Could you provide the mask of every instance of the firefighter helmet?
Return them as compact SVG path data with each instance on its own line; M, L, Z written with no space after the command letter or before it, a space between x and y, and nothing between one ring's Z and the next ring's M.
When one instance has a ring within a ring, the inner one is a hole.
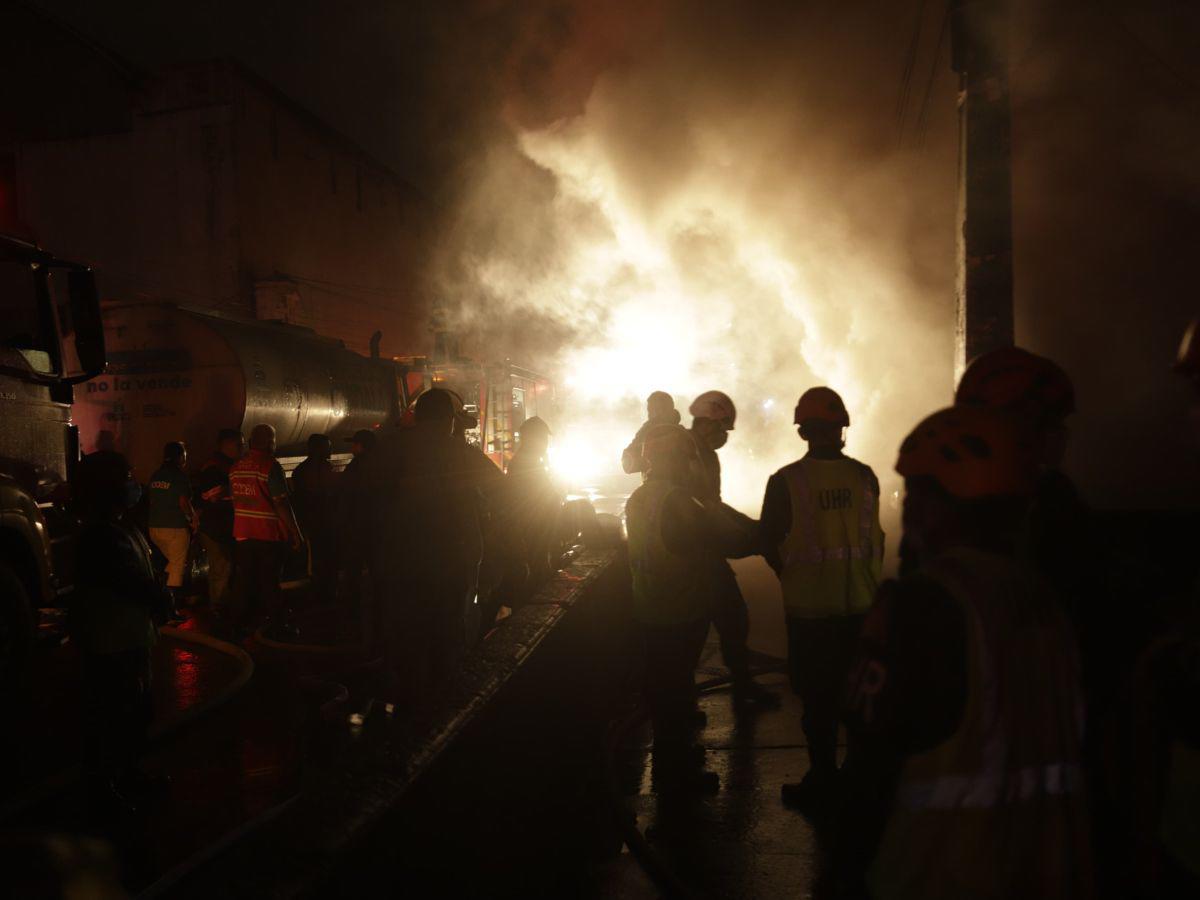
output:
M964 500L1009 496L1025 496L1032 492L1037 472L1036 447L1028 425L1010 411L985 407L956 406L939 411L923 420L901 444L896 470L904 478L928 477L934 479L953 497Z
M712 390L703 393L695 398L689 408L689 414L696 418L706 418L725 423L728 430L733 430L736 419L736 408L730 397L721 391Z
M465 429L472 429L478 426L479 423L478 416L466 410L463 398L458 392L450 389L444 389L450 396L454 406L455 417L459 424Z
M452 397L448 391L438 388L433 388L423 392L416 400L413 406L413 417L415 421L429 421L451 419L455 417L455 409Z
M1175 370L1181 374L1192 376L1200 376L1200 315L1191 321L1185 331L1178 352Z
M823 386L809 389L801 395L795 409L794 424L803 425L806 421L817 420L845 428L851 425L848 412L840 395L831 389Z
M1031 411L1039 418L1062 419L1075 412L1074 388L1069 376L1056 362L1017 347L1006 347L977 356L968 366L956 390L955 403L959 405L992 407L1020 411Z

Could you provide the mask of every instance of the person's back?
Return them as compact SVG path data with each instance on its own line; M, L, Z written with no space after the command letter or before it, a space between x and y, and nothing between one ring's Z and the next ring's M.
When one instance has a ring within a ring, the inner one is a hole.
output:
M646 466L642 451L647 431L657 425L678 425L681 420L680 412L674 408L674 401L670 394L662 391L655 391L646 399L647 419L638 430L630 443L622 452L622 468L627 474L644 473Z
M1083 706L1076 646L1070 626L1047 583L1017 556L1016 544L1037 475L1028 427L1002 410L954 407L925 418L902 444L896 469L905 479L904 532L921 562L916 571L883 586L865 624L849 686L846 719L851 754L845 765L833 870L849 874L873 856L865 874L872 896L884 900L950 900L954 898L1086 898L1093 895L1092 861L1081 752Z
M292 471L292 501L299 521L306 532L327 523L333 514L337 476L328 458L321 456L308 456Z
M1072 631L1051 590L1033 571L1010 556L992 551L960 547L941 553L891 591L895 598L927 598L936 592L944 621L958 623L956 639L963 646L961 704L954 722L926 745L912 744L896 781L894 805L867 878L875 897L886 898L1087 897L1091 892L1091 873L1078 863L1090 860L1080 752L1083 708ZM888 612L896 620L912 615L899 601ZM959 694L946 678L945 695Z

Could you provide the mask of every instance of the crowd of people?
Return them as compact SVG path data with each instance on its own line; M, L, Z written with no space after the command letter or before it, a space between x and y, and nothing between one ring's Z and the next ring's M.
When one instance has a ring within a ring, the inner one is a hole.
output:
M333 443L327 435L313 434L289 482L276 455L276 433L270 424L254 425L247 440L237 428L219 431L214 452L193 477L187 474L187 448L179 441L165 445L162 464L147 481L146 500L125 456L109 448L86 455L75 468L73 497L81 523L70 624L91 698L87 748L89 781L98 803L130 809L149 780L137 765L150 717L150 656L160 625L185 619L187 603L206 605L206 626L218 635L242 642L256 633L283 640L297 638L300 626L281 585L288 558L305 560L309 577L303 599L308 608L335 612L338 642L356 642L383 660L384 694L410 708L426 704L470 644L513 607L527 601L552 571L562 497L548 470L549 429L541 419L531 417L519 427L517 448L505 475L466 435L477 423L455 392L434 387L415 400L408 427L357 431L349 440L352 458L340 473L332 465ZM197 535L208 564L207 597L198 596L188 577ZM137 524L134 510L145 510L144 529Z
M957 386L954 405L922 419L900 445L895 470L905 479L899 577L883 581L884 539L879 520L880 483L871 468L843 453L851 416L836 391L818 386L801 394L793 418L807 452L769 478L757 523L721 504L718 451L734 428L737 413L730 397L714 390L695 399L686 430L670 396L656 391L647 402L648 420L621 457L625 470L645 475L626 507L634 611L645 649L644 690L654 732L654 779L658 792L705 793L720 787L695 739L705 714L699 709L695 669L711 623L717 630L739 703L773 707L745 667L746 610L726 560L761 554L779 577L787 628L789 685L801 699L809 766L803 781L783 785L781 801L810 818L830 849L820 884L826 896L891 898L1200 897L1200 644L1195 591L1168 598L1116 596L1133 584L1106 549L1093 515L1061 468L1075 395L1071 380L1057 363L1018 348L1005 348L974 359ZM1181 348L1178 370L1196 384L1200 410L1200 334L1194 325ZM839 756L839 726L846 730L845 752Z
M802 781L783 785L781 802L807 815L830 840L823 884L835 895L889 898L1190 896L1200 884L1200 643L1193 595L1139 611L1138 623L1111 621L1106 597L1128 584L1103 550L1092 514L1061 468L1075 392L1068 376L1054 361L1011 347L973 360L958 385L954 405L929 415L902 441L895 466L905 488L898 578L884 581L879 481L871 467L844 454L850 412L834 389L816 386L801 394L792 418L807 452L769 477L757 521L721 502L721 450L736 425L731 397L713 390L692 401L690 428L663 391L648 397L646 422L620 457L624 470L644 477L625 505L633 616L644 646L643 691L654 731L654 782L660 794L714 792L720 785L695 740L704 720L694 674L710 626L716 630L739 711L778 710L780 698L755 680L747 644L749 613L729 560L761 554L779 578L786 622L790 687L801 698L809 767ZM281 633L295 628L279 586L287 553L307 548L313 602L337 608L382 657L391 697L419 706L455 667L474 636L532 593L550 572L561 494L548 473L549 427L537 417L524 422L506 475L465 437L474 420L454 392L432 388L417 398L408 427L355 433L346 470L335 472L330 437L314 433L289 485L276 455L274 429L222 430L212 457L189 479L184 444L170 443L150 481L146 534L127 521L141 494L124 457L109 449L90 454L77 467L73 494L82 524L71 626L82 655L92 721L88 766L95 790L122 802L146 780L135 766L149 716L149 657L158 625L179 616L192 536L198 535L209 559L208 599L219 626L239 638L270 622ZM1178 368L1200 388L1200 335L1191 329Z

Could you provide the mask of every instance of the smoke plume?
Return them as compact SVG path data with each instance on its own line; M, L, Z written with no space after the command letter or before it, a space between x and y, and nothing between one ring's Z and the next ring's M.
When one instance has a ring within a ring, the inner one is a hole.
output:
M952 77L943 56L931 80L924 144L918 147L911 129L926 86L935 34L928 33L906 118L898 122L897 101L907 42L894 37L915 27L914 11L879 2L848 13L841 5L731 2L638 4L598 21L591 4L554 4L526 14L516 32L535 36L512 44L503 69L510 73L492 142L482 147L452 211L455 227L445 233L435 288L461 328L494 347L497 334L511 355L550 367L559 380L559 436L589 475L616 468L619 451L643 417L642 401L655 388L672 392L682 409L699 391L725 389L740 407L737 428L724 454L728 500L753 512L768 474L803 452L791 422L794 401L805 388L826 383L842 393L852 414L848 451L872 465L894 491L891 468L897 443L921 415L946 402L951 392L953 297L954 145Z

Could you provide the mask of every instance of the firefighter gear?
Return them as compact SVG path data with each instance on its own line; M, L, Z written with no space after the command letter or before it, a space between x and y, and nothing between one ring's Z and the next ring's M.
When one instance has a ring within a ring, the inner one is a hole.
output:
M808 421L815 420L846 428L850 425L848 412L840 395L828 387L816 387L808 390L800 397L794 412L794 424L799 426Z
M1017 347L1009 347L992 351L977 357L969 364L960 381L955 396L955 405L978 406L1031 412L1038 419L1063 419L1075 412L1075 400L1073 384L1063 369L1053 361Z
M281 468L272 454L252 448L243 458L234 463L230 470L230 488L234 509L233 531L235 540L289 541L289 533L272 500L286 496L286 485Z
M629 556L633 580L633 611L635 620L647 625L679 625L705 618L707 613L703 590L704 572L695 565L695 560L675 555L667 549L662 536L662 522L664 506L671 494L681 489L670 481L649 480L631 495L626 508Z
M1075 646L1068 624L1045 585L1023 566L997 553L961 547L939 553L923 570L960 607L964 619L966 698L956 730L933 746L907 756L900 771L890 812L867 879L874 898L937 898L1086 897L1092 894L1091 863L1080 756L1083 711ZM881 680L863 677L852 702L865 702Z
M793 523L780 545L781 568L780 575L785 610L789 617L804 618L862 614L870 607L882 573L883 535L879 522L879 483L870 468L848 457L825 459L810 455L778 471L787 486Z
M1003 496L1028 496L1033 490L1036 477L1036 446L1031 430L1014 415L996 408L959 406L939 411L923 420L902 443L895 470L905 478L930 477L952 496L962 501Z
M787 623L789 684L803 702L803 725L811 767L802 782L783 784L782 801L807 813L820 812L837 775L837 731L842 695L865 611L871 606L881 576L884 538L879 522L879 483L871 468L842 454L841 430L850 420L838 394L825 387L806 390L797 403L794 420L810 447L807 455L778 471L768 480L759 526L765 557L779 578ZM816 421L834 427L818 433L808 430Z
M696 418L705 418L724 423L727 430L733 430L736 422L736 409L734 403L728 395L720 391L714 390L702 393L695 398L689 408L689 414Z

